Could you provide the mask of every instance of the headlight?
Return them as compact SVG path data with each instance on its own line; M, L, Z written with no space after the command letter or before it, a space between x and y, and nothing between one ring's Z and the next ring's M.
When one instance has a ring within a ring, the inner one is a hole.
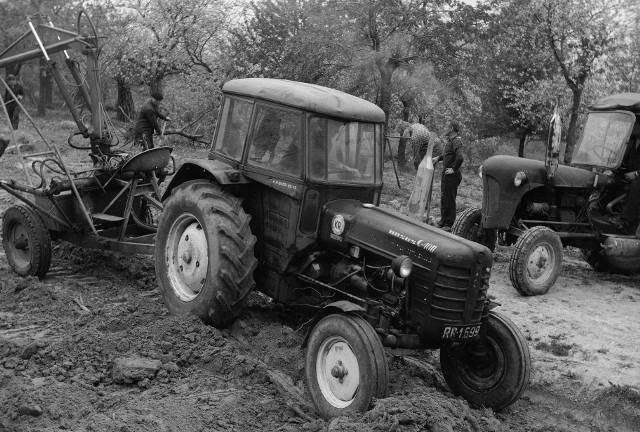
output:
M478 169L478 175L481 179L482 177L482 165L480 165Z
M402 255L395 258L392 262L391 268L396 276L401 278L405 278L409 277L412 271L413 264L411 259L407 255Z
M515 187L519 187L527 181L527 177L525 173L521 171L520 171L516 173L516 174L513 182Z

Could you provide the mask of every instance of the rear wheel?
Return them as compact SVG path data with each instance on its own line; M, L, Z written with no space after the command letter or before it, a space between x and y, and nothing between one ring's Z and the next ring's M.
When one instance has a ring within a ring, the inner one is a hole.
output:
M9 208L5 213L3 219L3 245L9 264L15 272L22 276L32 276L43 277L50 268L52 254L51 243L49 233L43 221L33 208L22 205L17 205Z
M441 368L445 380L454 394L464 397L467 401L476 406L489 407L495 410L503 409L519 399L529 382L531 362L529 349L525 338L513 322L498 313L490 312L487 323L486 335L485 339L463 344L452 344L443 346L440 351Z
M255 285L253 274L257 264L253 251L256 239L249 227L250 218L240 206L240 199L224 191L218 186L206 181L197 181L184 184L174 192L164 208L158 224L155 259L156 273L160 291L170 313L179 315L193 313L206 323L218 327L223 327L234 321L244 308L248 296Z
M360 317L341 314L332 314L322 319L313 329L310 335L306 355L306 379L312 401L318 412L325 419L344 415L348 412L362 412L369 408L373 398L381 398L386 396L388 388L388 365L386 355L380 339L370 324Z
M525 296L542 295L548 292L555 282L559 274L561 266L563 249L561 240L557 233L549 228L538 226L525 231L518 239L510 259L509 268L511 282L518 292Z
M453 224L451 232L456 235L483 245L490 249L493 253L495 249L497 240L497 229L486 229L481 226L482 216L481 209L477 208L468 208L461 212L458 216Z

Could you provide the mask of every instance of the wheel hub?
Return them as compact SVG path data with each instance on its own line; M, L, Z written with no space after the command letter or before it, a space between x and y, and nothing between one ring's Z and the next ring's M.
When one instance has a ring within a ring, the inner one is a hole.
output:
M317 378L320 389L325 399L333 406L339 408L345 408L351 404L356 397L359 386L359 367L357 358L347 341L340 337L334 336L324 341L319 350L316 368Z
M207 276L208 266L208 247L206 235L200 223L191 215L185 214L174 223L171 229L167 246L168 273L176 296L184 301L192 301L203 288Z
M29 246L28 238L21 234L21 235L16 238L14 242L14 245L16 249L21 250L27 250Z
M530 278L539 283L544 282L551 274L553 267L553 251L548 245L539 245L531 253L527 262L527 272Z

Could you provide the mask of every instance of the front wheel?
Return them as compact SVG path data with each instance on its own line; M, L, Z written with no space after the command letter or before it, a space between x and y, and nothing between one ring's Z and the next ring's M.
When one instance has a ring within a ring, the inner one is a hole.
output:
M341 314L332 314L319 321L310 334L306 355L306 378L311 398L316 409L324 419L345 415L349 412L362 412L369 408L373 398L385 397L388 389L388 365L386 355L380 339L370 324L360 317Z
M481 208L468 208L461 212L458 216L453 224L451 232L460 237L473 241L489 248L492 252L495 250L497 239L497 229L489 229L483 228L481 223L482 219Z
M489 312L485 339L463 344L452 344L443 346L440 351L441 368L445 380L453 393L464 398L474 406L491 408L497 411L510 405L519 399L529 382L531 362L529 350L526 340L514 323L507 318L495 312Z
M155 258L156 274L160 292L167 307L172 314L181 315L191 313L197 316L205 323L219 328L230 324L243 310L248 296L255 285L253 273L257 265L253 250L256 240L249 227L250 218L240 206L240 200L212 183L205 181L194 181L185 184L173 192L160 217L156 239Z
M527 296L546 294L556 281L561 268L563 248L560 238L556 232L547 227L537 226L526 231L517 239L509 264L509 271L512 284L520 294Z
M9 208L4 214L2 231L3 235L2 241L8 262L14 271L22 276L32 276L43 277L50 268L52 253L51 243L49 233L43 221L33 208L22 205L16 205Z

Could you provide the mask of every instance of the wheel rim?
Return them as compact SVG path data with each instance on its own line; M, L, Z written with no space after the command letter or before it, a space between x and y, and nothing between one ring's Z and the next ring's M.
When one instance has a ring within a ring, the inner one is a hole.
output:
M31 240L29 236L29 232L23 224L19 223L13 223L9 228L8 244L10 252L16 265L21 268L27 267L31 261Z
M335 336L325 340L319 348L316 366L316 377L321 392L326 401L334 407L341 409L347 407L352 404L356 397L359 386L359 380L360 376L357 358L347 341L343 337Z
M484 342L484 347L476 345L468 345L462 348L463 352L459 364L459 373L460 379L470 387L480 392L488 391L499 385L503 377L506 364L505 355L503 351L497 343L492 338L487 338Z
M183 214L175 220L169 231L166 254L168 274L174 293L180 300L188 302L194 299L202 289L206 281L208 266L208 248L206 235L202 226L192 214Z
M543 284L549 280L554 270L555 264L555 252L552 246L548 243L544 243L536 246L528 256L526 270L528 277L534 284Z

